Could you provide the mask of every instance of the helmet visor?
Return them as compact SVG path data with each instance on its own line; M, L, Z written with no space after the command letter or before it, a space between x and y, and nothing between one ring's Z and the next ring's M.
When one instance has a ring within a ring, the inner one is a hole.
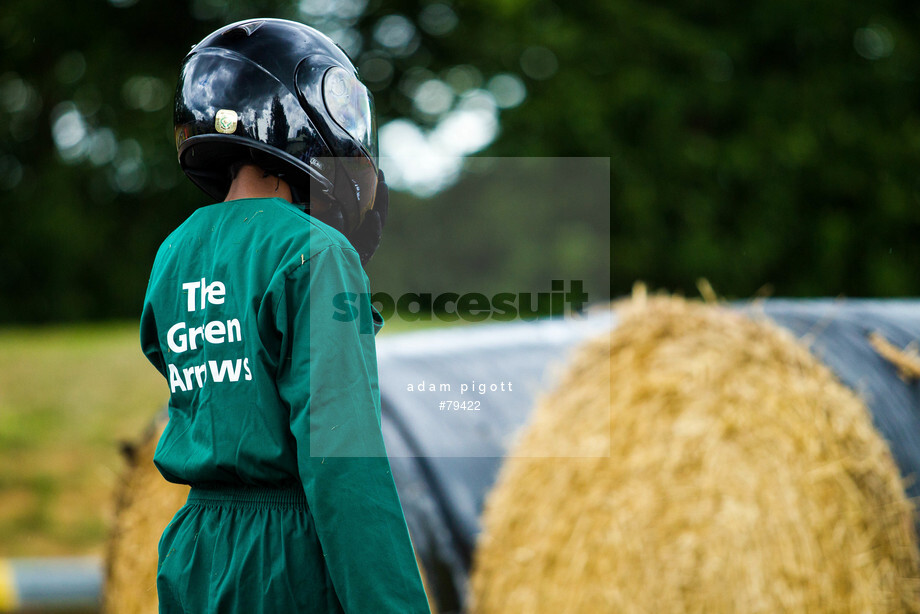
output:
M361 145L376 166L378 159L374 105L371 93L352 73L340 67L332 67L323 76L323 101L330 115L336 123Z

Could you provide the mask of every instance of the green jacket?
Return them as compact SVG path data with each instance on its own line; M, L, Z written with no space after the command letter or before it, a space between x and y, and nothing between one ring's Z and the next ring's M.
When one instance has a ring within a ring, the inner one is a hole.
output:
M356 253L343 235L281 199L243 199L200 208L160 246L151 274L141 321L141 345L146 356L166 378L170 386L169 422L155 453L154 462L167 481L210 487L234 486L281 487L302 484L337 596L347 613L430 612L390 469L380 428L380 406L374 336L383 321L371 306L368 281Z

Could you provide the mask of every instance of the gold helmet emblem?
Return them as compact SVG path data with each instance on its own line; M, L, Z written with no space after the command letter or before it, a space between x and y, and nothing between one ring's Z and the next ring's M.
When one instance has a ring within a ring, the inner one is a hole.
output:
M237 127L239 117L235 111L226 109L221 109L216 113L215 120L215 128L219 133L226 134L231 134L235 132Z

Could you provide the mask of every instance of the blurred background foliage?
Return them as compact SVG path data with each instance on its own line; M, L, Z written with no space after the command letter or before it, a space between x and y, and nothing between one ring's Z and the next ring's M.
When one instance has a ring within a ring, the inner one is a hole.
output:
M656 287L692 292L698 277L707 277L722 295L745 297L764 290L779 295L897 296L920 293L920 95L920 9L908 2L863 3L778 0L745 3L675 0L664 6L631 0L430 0L94 0L75 3L5 0L0 11L0 192L3 234L0 244L0 322L66 321L137 316L155 250L164 236L206 199L182 175L175 160L171 104L179 63L192 44L221 25L242 18L267 16L297 19L329 33L351 54L376 97L384 156L415 153L418 163L384 165L398 190L384 244L369 268L373 287L397 294L407 290L549 288L550 274L589 279L619 296L639 278ZM550 188L477 178L475 162L461 168L450 156L603 158L583 165L559 162Z

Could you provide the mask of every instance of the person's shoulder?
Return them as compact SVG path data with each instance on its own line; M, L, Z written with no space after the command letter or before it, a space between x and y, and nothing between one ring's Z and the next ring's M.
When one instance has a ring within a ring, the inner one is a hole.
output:
M340 248L351 248L350 242L342 233L323 221L293 206L286 208L287 213L296 217L299 223L293 228L300 234L309 238L312 248L310 253L317 253L329 247L334 246Z
M348 239L337 229L309 214L299 207L281 199L260 199L257 209L258 215L252 219L258 225L264 225L264 230L271 233L271 243L281 271L286 275L312 268L302 265L312 262L335 260L339 266L348 267L354 264L361 269L360 258Z
M259 246L256 251L270 257L284 272L290 272L322 254L346 262L356 261L360 264L360 259L348 239L339 231L287 201L279 198L257 198L223 202L199 207L163 240L157 255L157 260L188 247L189 240L196 243L204 228L233 228L232 233L242 233L240 237L250 237L244 241L253 241Z
M174 249L182 239L183 236L188 232L188 228L195 225L198 217L200 217L202 208L198 208L191 213L188 217L167 235L160 245L157 252L157 260Z
M324 252L328 252L336 254L345 254L352 252L357 255L356 251L347 238L339 231L326 223L295 206L283 202L280 207L280 211L290 219L290 223L283 226L286 235L292 246L305 248L304 259L310 259Z

